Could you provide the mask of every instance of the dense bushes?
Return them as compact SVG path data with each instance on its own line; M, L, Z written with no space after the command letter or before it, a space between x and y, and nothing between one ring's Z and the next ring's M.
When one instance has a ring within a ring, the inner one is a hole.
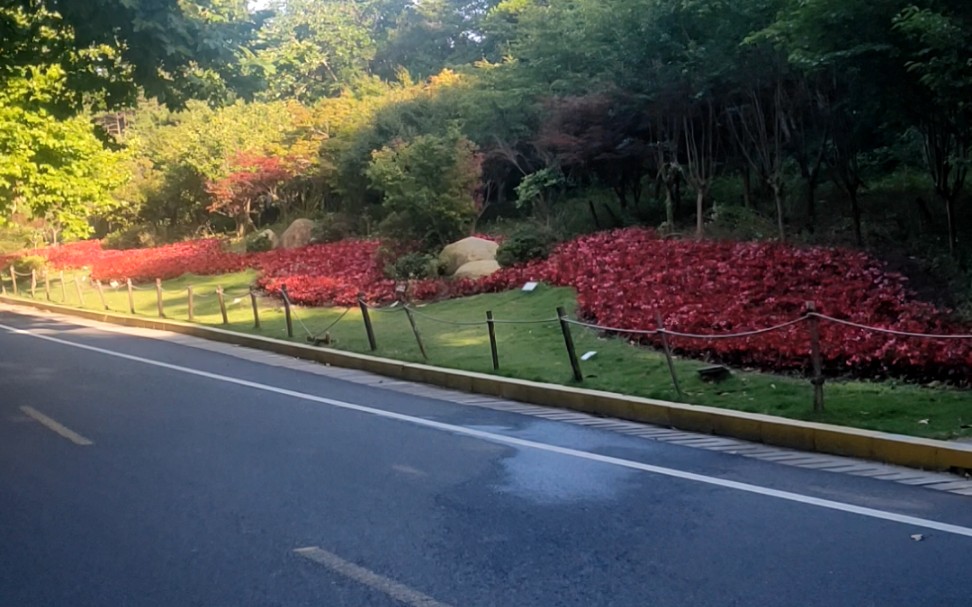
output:
M546 258L554 248L557 243L557 236L550 230L540 225L532 225L519 228L509 235L500 245L497 251L497 261L504 268L534 260Z
M245 241L245 248L247 252L264 252L272 250L274 247L272 232L265 230L248 236Z
M391 262L385 265L385 274L389 277L398 280L436 278L439 273L439 265L438 260L435 256L423 253L408 253L397 257Z
M380 227L384 237L395 240L420 242L426 249L436 248L467 234L475 215L477 190L481 172L481 164L475 146L453 129L444 136L426 135L417 137L410 142L399 141L374 152L366 173L372 187L383 193L383 206L388 215Z

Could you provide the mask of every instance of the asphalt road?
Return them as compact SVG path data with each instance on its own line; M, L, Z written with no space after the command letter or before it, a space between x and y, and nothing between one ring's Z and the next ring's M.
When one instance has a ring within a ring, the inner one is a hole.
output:
M784 466L513 414L412 396L162 341L0 311L0 607L61 606L543 606L972 606L972 499L870 479Z

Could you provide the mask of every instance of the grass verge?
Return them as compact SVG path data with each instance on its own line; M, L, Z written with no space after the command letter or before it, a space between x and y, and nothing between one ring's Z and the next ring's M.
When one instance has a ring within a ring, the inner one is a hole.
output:
M677 358L676 367L684 397L676 396L663 355L574 325L572 331L578 352L597 351L595 357L581 363L584 375L583 387L620 393L916 436L944 439L972 436L972 392L946 387L927 387L897 382L828 381L825 387L827 411L817 416L811 412L812 387L806 378L734 370L731 378L716 384L702 381L696 373L705 363ZM559 305L571 312L576 305L573 289L541 286L533 293L513 291L439 302L417 307L416 322L428 353L428 364L564 385L575 385L555 311ZM187 287L194 287L194 322L219 326L223 325L215 290L221 285L226 293L228 329L288 340L282 303L274 299L258 298L262 329L255 329L248 288L257 276L252 271L216 276L186 276L163 283L163 308L168 319L188 320ZM294 341L306 342L308 334L319 336L327 328L332 348L370 354L361 314L357 308L295 308ZM371 312L378 348L375 355L412 362L424 362L404 312L397 309ZM483 322L489 309L497 320L546 321L528 324L496 324L500 370L493 372L487 330ZM137 315L158 316L155 285L139 285L133 295ZM68 273L63 291L58 279L51 283L51 301L70 306L81 306L72 274ZM124 285L103 285L105 303L112 312L128 312L128 294ZM89 283L83 283L83 308L102 309L98 293ZM20 296L29 297L29 279L19 283ZM47 298L42 284L36 290L37 299ZM4 282L9 295L12 286L8 276Z

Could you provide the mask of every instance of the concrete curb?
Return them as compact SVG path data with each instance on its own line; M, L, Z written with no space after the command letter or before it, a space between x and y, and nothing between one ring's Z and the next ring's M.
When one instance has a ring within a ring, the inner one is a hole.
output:
M853 457L930 470L972 470L972 445L955 443L735 411L704 406L690 405L580 388L574 388L472 372L454 370L305 345L173 320L157 319L72 308L50 303L0 296L0 302L125 326L173 332L341 367L366 371L390 377L535 404L561 408L684 430L724 436L801 450Z

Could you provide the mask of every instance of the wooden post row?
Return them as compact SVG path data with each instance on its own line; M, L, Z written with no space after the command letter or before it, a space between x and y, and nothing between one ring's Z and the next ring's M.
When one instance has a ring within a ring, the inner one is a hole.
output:
M285 318L288 337L292 338L294 336L293 331L291 307L286 285L281 285L281 293L282 293L285 310Z
M163 299L163 292L162 288L161 279L156 279L157 308L158 316L161 318L165 318Z
M421 354L424 360L428 360L428 356L413 314L407 304L404 304L403 307L414 335Z
M98 280L95 282L100 302L102 306L105 310L109 310L109 306L107 304L105 299L103 290L103 286L100 280Z
M226 325L228 324L228 319L226 306L225 301L223 288L221 286L217 286L216 292L223 324Z
M811 352L813 375L811 381L814 390L813 403L813 412L818 413L825 411L824 400L824 378L822 368L822 361L819 330L819 319L816 315L815 302L806 302L806 309L808 317L811 346Z
M666 359L667 364L675 391L679 399L683 399L683 395L678 378L670 346L666 334L663 320L660 313L656 312L656 319L658 326L658 334L662 342L663 349Z
M495 370L499 370L499 365L498 350L495 332L495 323L492 311L486 311L486 315L488 331L490 342L491 354L493 369Z
M583 382L583 376L573 341L565 309L561 306L557 308L557 315L559 319L568 355L572 369L574 379L578 382Z
M80 307L85 307L85 303L80 279L76 274L74 277L74 282L76 287L76 291L78 296L79 302Z
M194 297L193 288L190 284L187 288L187 300L188 318L189 322L194 322Z
M364 323L369 344L371 351L375 351L377 347L374 333L367 304L365 300L364 293L358 293L358 302Z
M254 328L259 329L261 328L258 306L257 296L255 290L251 287L249 291L254 320Z

